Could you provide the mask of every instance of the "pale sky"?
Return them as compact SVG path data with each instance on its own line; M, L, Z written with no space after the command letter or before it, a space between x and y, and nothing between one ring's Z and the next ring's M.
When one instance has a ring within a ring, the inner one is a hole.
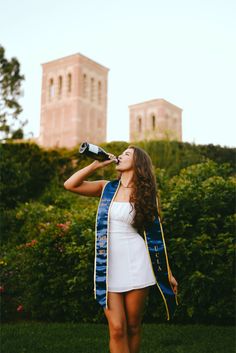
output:
M129 105L152 99L163 98L183 109L182 129L184 142L203 144L213 143L223 146L235 146L236 112L236 0L230 0L141 0L56 0L11 0L5 1L1 0L0 5L1 20L0 25L0 43L5 47L7 59L16 56L21 64L21 70L26 79L23 84L24 95L21 101L24 110L22 116L30 121L24 131L32 131L35 137L39 136L41 87L42 72L41 63L77 53L85 55L110 69L108 77L108 118L107 141L121 140L129 141Z

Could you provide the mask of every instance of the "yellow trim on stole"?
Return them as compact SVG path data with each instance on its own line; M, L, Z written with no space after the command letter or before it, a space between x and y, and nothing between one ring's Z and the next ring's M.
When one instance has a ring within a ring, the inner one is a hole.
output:
M108 294L107 296L108 290L108 255L109 247L108 249L109 241L109 211L112 204L112 202L116 195L120 185L120 179L118 184L117 187L117 188L112 198L108 211L107 231L107 259L106 278L106 308L108 308L107 302L108 300ZM107 181L103 188L98 206L96 214L95 229L95 247L94 266L94 297L96 300L96 249L97 231L97 222L98 210L101 202L105 187L110 181Z
M119 182L117 186L117 188L112 198L108 209L108 213L107 228L107 259L106 278L106 310L108 307L108 262L109 246L109 214L110 208L115 197L118 191L121 181L120 179Z
M171 287L174 293L174 291L172 285L170 281L170 269L167 253L165 242L163 228L162 230L162 225L160 221L160 220L159 218L160 225L162 236L164 247L165 254L167 265L168 275L168 279ZM176 305L177 304L178 306L177 294L175 294Z
M153 266L152 264L150 255L147 242L146 233L144 229L145 243L147 250L149 259L153 273L156 283L156 285L157 285L160 292L163 298L165 305L167 313L167 320L171 319L170 318L168 306L164 295L156 279L155 272L154 274Z
M105 187L109 181L107 181L102 190L102 191L99 202L97 209L95 221L95 246L94 263L94 297L96 300L96 254L97 256L96 249L97 232L97 222L98 210L101 202Z
M162 225L159 215L158 216L159 221L162 237L164 248L165 255L166 259L168 275L168 279L171 287L174 293L174 291L172 285L170 281L170 268L168 258L166 246L165 242L164 233L162 226ZM175 294L175 300L177 305L178 305L177 294ZM159 210L158 197L156 197L157 206L157 210L158 208Z

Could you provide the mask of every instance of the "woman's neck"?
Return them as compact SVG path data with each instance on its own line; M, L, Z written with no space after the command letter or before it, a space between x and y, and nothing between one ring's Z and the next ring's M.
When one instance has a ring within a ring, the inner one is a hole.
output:
M126 188L132 188L133 186L133 180L132 182L133 176L133 172L123 172L120 179L121 183L122 186Z

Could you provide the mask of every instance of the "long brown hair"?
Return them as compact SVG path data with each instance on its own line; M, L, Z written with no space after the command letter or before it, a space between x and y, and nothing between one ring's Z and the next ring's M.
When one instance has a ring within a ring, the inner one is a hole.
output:
M134 202L135 213L134 220L133 218L132 226L137 229L139 233L143 236L144 225L147 225L153 221L155 212L157 209L157 203L156 199L157 195L157 191L156 180L152 163L150 156L142 148L132 145L127 147L134 149L133 158L133 168L134 172L132 182L133 180L134 187L130 197L130 203Z

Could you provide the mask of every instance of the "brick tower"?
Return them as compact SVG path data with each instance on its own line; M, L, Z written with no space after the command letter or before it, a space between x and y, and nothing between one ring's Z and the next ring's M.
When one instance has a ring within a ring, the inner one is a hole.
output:
M41 110L40 129L39 144L47 148L54 147L64 147L71 148L84 141L88 141L92 143L98 144L106 141L107 119L107 78L109 69L80 54L76 54L42 64L43 71L41 101Z
M130 114L130 141L139 141L144 139L148 140L155 139L161 140L166 138L173 140L182 141L182 109L167 101L163 99L156 99L147 101L129 106Z

